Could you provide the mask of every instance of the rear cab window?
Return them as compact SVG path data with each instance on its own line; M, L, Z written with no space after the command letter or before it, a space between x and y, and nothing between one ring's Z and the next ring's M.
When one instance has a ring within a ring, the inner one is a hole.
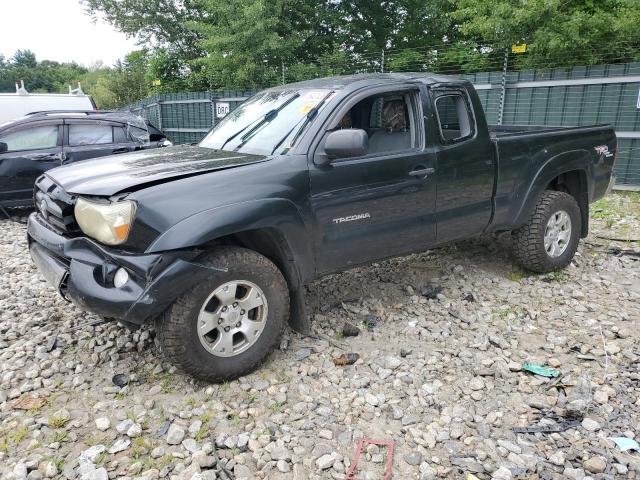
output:
M465 92L461 90L434 90L434 103L441 139L443 143L448 144L460 142L470 138L475 134L476 127L469 100Z
M113 129L111 125L93 124L69 124L69 146L79 146L105 144L113 143Z

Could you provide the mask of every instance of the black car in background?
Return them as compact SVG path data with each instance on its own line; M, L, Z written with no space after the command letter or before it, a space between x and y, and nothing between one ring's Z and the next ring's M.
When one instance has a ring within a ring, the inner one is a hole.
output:
M142 118L129 113L104 111L45 111L31 113L19 119L0 125L0 207L30 206L33 201L33 187L36 179L46 171L52 168L87 159L128 152L171 145L165 135Z

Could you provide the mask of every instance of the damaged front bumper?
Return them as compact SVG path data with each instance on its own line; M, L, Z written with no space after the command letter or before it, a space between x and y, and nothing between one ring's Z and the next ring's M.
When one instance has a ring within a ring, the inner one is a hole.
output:
M71 301L80 308L103 316L116 318L132 324L141 324L163 312L178 296L211 274L214 268L200 264L197 260L202 251L194 250L168 252L149 254L123 254L110 251L87 237L68 238L58 233L49 227L36 212L29 216L27 228L30 254L38 269L48 282L54 286L64 298ZM115 272L123 267L129 275L126 283L118 288L114 284Z

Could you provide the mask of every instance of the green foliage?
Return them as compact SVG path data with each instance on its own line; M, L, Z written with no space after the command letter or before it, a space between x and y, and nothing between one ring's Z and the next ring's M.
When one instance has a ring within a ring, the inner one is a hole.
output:
M34 53L29 50L17 50L13 56L7 60L0 56L0 92L15 92L15 83L23 80L29 92L68 92L68 85L75 86L85 73L87 69L75 63L62 63L46 60L38 62Z
M547 67L625 62L639 59L640 31L637 27L640 17L637 0L525 0L456 0L456 9L452 16L460 22L460 31L465 37L478 39L494 48L510 47L514 43L525 43L529 45L527 54L516 56L520 68Z

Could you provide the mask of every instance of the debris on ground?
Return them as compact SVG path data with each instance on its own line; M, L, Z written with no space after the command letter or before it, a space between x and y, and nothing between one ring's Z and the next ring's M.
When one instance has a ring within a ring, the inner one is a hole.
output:
M640 451L640 444L632 438L624 437L608 437L608 439L613 441L618 447L622 452L631 451Z
M424 297L428 299L436 299L438 295L439 294L444 290L443 287L431 285L426 285L420 288L420 294Z
M369 446L386 448L386 458L377 454L384 463L384 470L381 480L390 480L393 473L393 462L395 446L395 442L389 439L383 440L379 440L363 437L358 440L353 459L346 474L346 480L357 480L359 479L355 476L358 470L361 457L366 446L369 452Z
M117 386L121 388L122 388L128 385L130 380L128 375L126 374L120 373L122 374L115 374L112 378L112 383Z
M557 370L552 368L530 363L522 363L522 369L531 373L541 376L549 378L554 378L560 376L561 373Z
M380 322L380 318L377 316L372 314L368 314L370 315L367 315L364 321L367 331L372 332L373 332L375 328L378 324Z
M303 348L296 351L295 356L297 361L301 361L307 358L311 355L312 350L309 348Z
M44 406L47 401L46 398L28 396L24 396L12 401L11 405L14 409L21 410L26 410L26 411L39 409Z
M337 366L351 365L357 362L360 357L358 353L347 353L333 359L333 363Z
M360 333L360 329L356 326L348 322L345 322L342 328L342 335L345 337L355 337L359 335Z

